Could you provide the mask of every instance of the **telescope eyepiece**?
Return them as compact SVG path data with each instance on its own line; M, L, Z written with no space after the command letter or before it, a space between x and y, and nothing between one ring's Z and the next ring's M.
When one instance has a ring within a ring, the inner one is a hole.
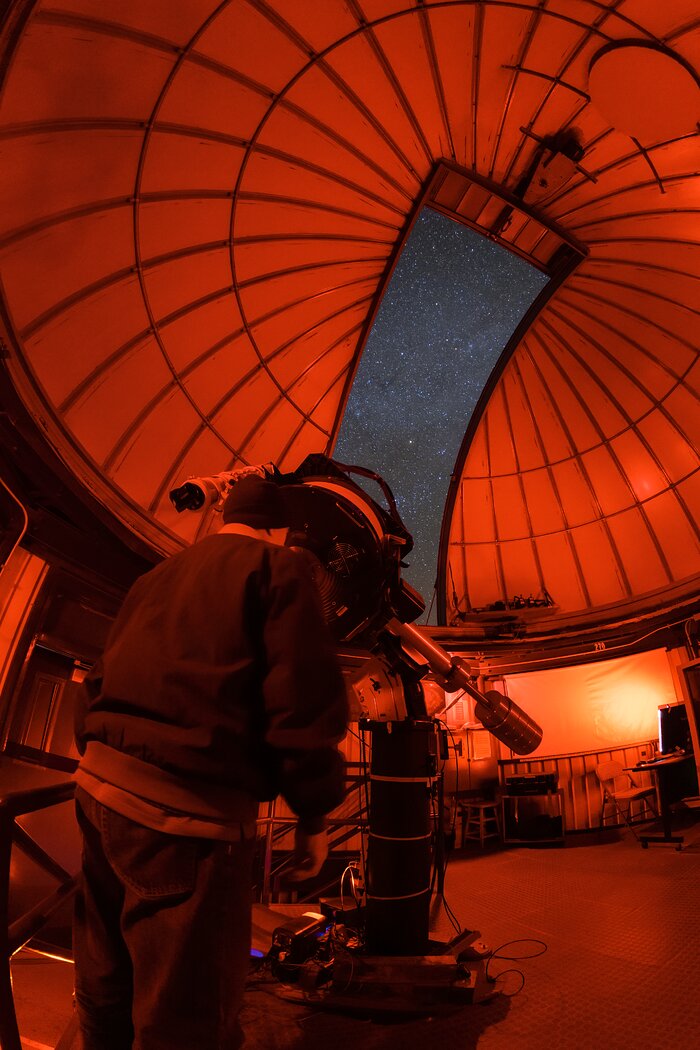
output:
M169 497L175 508L178 513L188 510L195 511L201 509L205 501L205 494L202 488L194 482L185 482L183 485L169 492Z

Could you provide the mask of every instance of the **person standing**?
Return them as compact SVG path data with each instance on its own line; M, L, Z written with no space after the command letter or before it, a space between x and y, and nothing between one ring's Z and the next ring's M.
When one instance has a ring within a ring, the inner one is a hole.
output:
M110 633L103 655L86 679L76 720L76 739L82 757L76 775L76 809L83 837L83 888L76 902L74 932L77 1006L85 1050L233 1050L243 1042L238 1016L249 963L252 871L258 802L281 795L297 816L292 879L310 878L319 871L328 852L324 818L344 796L344 761L337 747L347 727L347 703L335 647L301 556L284 546L288 527L283 488L256 476L246 476L233 487L224 504L222 529L162 562L132 585Z

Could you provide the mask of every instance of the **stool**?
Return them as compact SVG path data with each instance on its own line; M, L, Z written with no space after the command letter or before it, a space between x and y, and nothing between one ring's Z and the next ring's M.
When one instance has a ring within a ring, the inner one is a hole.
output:
M477 799L461 802L459 806L462 812L462 839L461 843L463 847L467 839L478 839L482 849L487 838L492 837L501 838L499 809L498 802Z

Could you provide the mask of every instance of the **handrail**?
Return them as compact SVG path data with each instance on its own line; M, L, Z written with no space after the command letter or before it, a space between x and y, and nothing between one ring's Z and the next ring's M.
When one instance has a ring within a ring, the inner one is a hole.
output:
M517 763L541 763L558 760L597 755L613 751L624 750L649 746L649 738L628 743L600 747L582 751L564 752L554 754L518 756L498 760L498 765L502 766Z
M36 811L64 801L68 801L74 796L75 784L72 780L57 784L40 788L19 790L5 793L0 800L0 813L6 812L14 817Z
M81 876L75 875L67 882L58 887L56 891L39 902L27 912L8 926L7 941L10 957L22 948L47 923L51 916L63 902L69 900L77 891Z
M79 875L69 876L15 821L17 817L68 801L74 796L75 782L69 781L52 786L8 792L0 800L0 1045L3 1050L21 1050L21 1042L18 1028L11 981L10 960L15 953L44 927L57 908L76 893L79 885ZM56 890L9 924L10 865L13 845L27 854L61 885Z
M586 831L605 826L604 796L600 783L595 774L597 762L610 760L614 755L622 754L624 765L633 765L643 757L642 753L652 745L648 739L631 743L604 745L597 749L551 755L519 756L498 760L501 785L506 775L538 771L556 771L559 785L563 789L564 807L567 831ZM649 774L642 774L648 781Z
M67 781L53 786L6 792L0 800L0 1047L4 1050L22 1050L13 997L10 972L10 958L44 926L57 909L77 892L80 875L71 876L32 839L15 821L17 817L41 810L71 800L75 790L75 782ZM28 855L45 871L60 882L58 888L10 924L9 913L10 863L13 845ZM296 823L296 817L276 815L273 801L266 816L258 819L260 829L267 829L262 897L268 903L273 875L271 857L276 828L280 828L282 835ZM341 832L332 845L340 845L367 823L361 801L360 807L348 816L327 818L329 827ZM350 777L349 794L361 787L361 777Z
M285 866L289 858L285 857L273 869L272 856L276 840L285 836L297 824L297 818L293 815L276 815L276 799L268 804L267 815L257 819L257 827L264 831L263 879L260 888L260 903L267 906L273 901L272 884ZM350 774L347 778L348 789L347 797L358 791L359 808L342 817L327 817L326 821L329 831L339 831L347 829L344 833L329 839L329 851L341 845L359 831L365 829L368 823L361 795L361 790L364 779L362 775ZM356 764L348 762L348 766Z

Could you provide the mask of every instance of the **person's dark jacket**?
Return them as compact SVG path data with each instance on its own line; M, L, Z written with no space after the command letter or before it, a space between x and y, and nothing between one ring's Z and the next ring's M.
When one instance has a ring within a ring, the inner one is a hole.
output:
M232 799L268 800L280 793L301 818L322 817L341 802L344 791L344 762L336 747L347 726L347 703L337 656L316 593L299 556L291 550L243 535L219 532L165 560L133 585L111 630L103 656L84 682L83 706L76 717L76 737L81 754L91 740L162 770L170 783L196 795Z

